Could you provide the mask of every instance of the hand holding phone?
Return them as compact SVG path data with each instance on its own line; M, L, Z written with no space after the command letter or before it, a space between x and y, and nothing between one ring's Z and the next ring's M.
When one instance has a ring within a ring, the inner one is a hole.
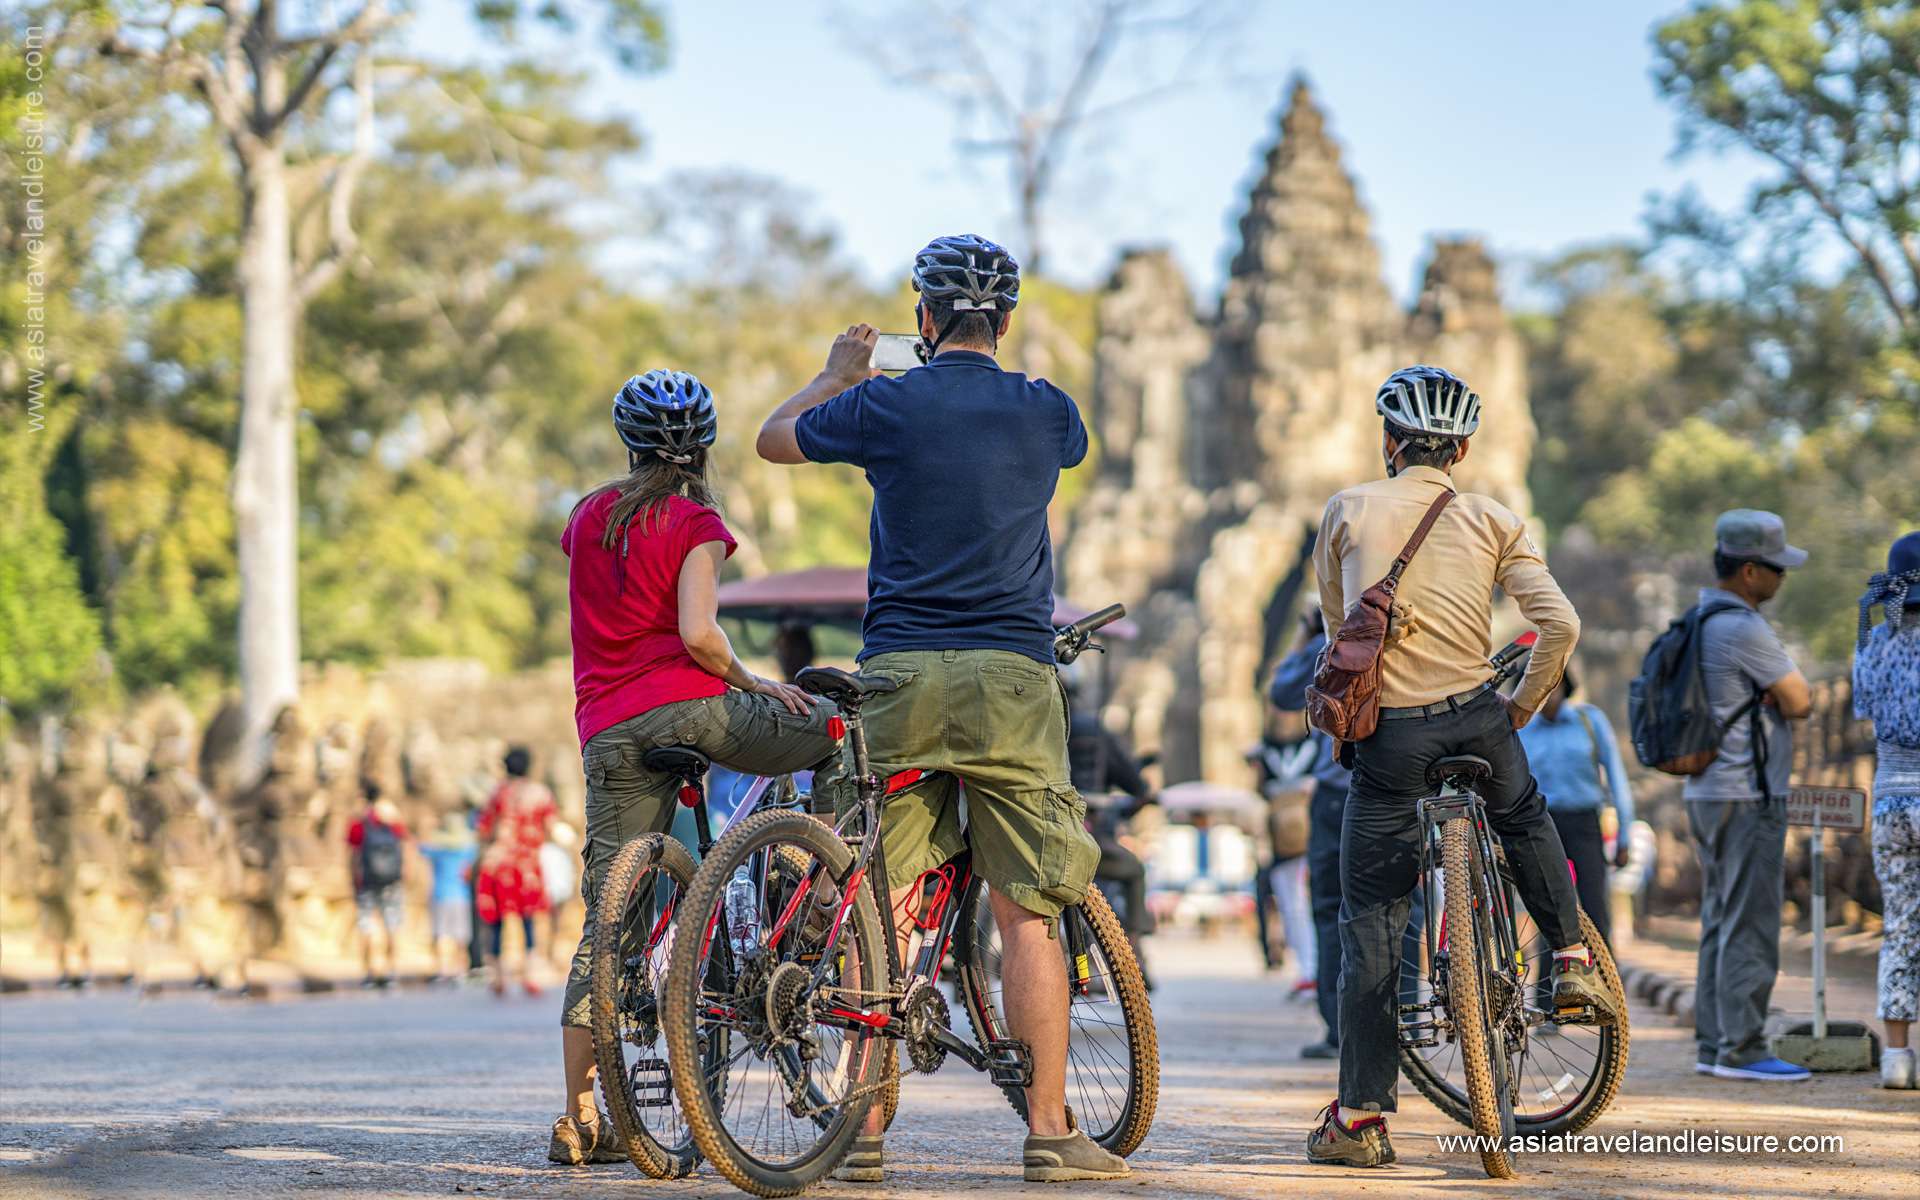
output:
M903 372L924 364L919 335L905 334L879 334L873 349L871 364L873 369L885 372Z

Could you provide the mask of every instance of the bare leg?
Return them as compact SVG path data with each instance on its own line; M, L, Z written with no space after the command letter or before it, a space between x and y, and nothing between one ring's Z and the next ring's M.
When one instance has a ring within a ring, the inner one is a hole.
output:
M889 898L896 924L896 947L904 964L908 951L914 924L907 917L918 912L921 895L914 884L892 891ZM885 1132L884 1106L877 1102L869 1107L862 1130L865 1135L879 1136Z
M1065 1072L1069 1025L1069 998L1064 959L1043 918L992 889L991 903L1002 941L1003 999L1009 1031L1029 1047L1034 1079L1026 1094L1031 1133L1042 1136L1059 1136L1068 1133L1065 1110Z
M563 1064L566 1099L563 1111L582 1122L591 1123L598 1119L595 1097L596 1062L591 1029L566 1025L563 1029Z
M1907 1021L1885 1020L1887 1048L1896 1049L1906 1048L1909 1043L1909 1032L1911 1023Z

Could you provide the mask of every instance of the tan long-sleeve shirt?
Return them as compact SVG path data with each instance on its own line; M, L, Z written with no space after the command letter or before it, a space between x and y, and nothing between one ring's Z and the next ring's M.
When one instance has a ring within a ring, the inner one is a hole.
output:
M1446 507L1399 581L1393 624L1382 659L1380 704L1385 707L1423 706L1472 689L1490 678L1492 603L1496 585L1510 595L1540 636L1514 700L1526 710L1537 710L1558 684L1579 635L1579 617L1550 573L1520 518L1490 497L1462 492ZM1435 468L1414 465L1391 477L1341 491L1327 503L1313 557L1328 631L1338 630L1349 605L1384 575L1441 489L1455 487L1447 474Z

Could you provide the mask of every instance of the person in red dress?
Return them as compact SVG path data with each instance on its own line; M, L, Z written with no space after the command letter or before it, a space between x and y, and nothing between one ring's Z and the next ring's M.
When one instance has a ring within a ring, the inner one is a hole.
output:
M577 722L586 779L586 835L581 888L587 911L581 941L570 966L562 1018L566 1108L553 1127L548 1158L566 1164L628 1161L613 1121L597 1111L590 1003L591 952L600 884L613 857L634 837L668 831L678 781L645 768L645 751L667 745L692 746L720 765L746 774L775 775L818 768L838 759L839 741L828 732L835 708L789 684L757 676L740 662L718 620L717 586L722 565L737 545L720 514L707 474L708 452L718 433L711 391L690 373L658 370L628 379L611 406L615 427L628 453L628 474L590 491L575 508L561 539L569 561L569 591Z
M541 991L527 972L536 949L535 917L550 907L540 865L540 848L546 841L558 813L552 794L544 785L527 778L532 756L524 747L512 747L503 760L507 775L479 816L476 831L483 846L476 875L476 902L484 933L484 954L494 995L504 995L508 982L502 951L504 921L517 916L522 922L525 946L515 968L520 986L531 996Z

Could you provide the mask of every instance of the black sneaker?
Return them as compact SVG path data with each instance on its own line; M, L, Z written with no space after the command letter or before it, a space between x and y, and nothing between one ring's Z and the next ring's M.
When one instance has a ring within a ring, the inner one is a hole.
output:
M1300 1051L1301 1059L1318 1060L1334 1060L1339 1058L1339 1045L1329 1040L1323 1040L1304 1046Z
M1322 1165L1341 1165L1369 1168L1391 1165L1397 1160L1383 1118L1375 1114L1361 1121L1356 1129L1345 1128L1334 1117L1334 1105L1321 1109L1321 1122L1309 1135L1307 1149L1309 1162Z
M1597 963L1555 955L1553 1006L1556 1012L1591 1008L1598 1024L1615 1024L1622 1016L1617 1001Z

